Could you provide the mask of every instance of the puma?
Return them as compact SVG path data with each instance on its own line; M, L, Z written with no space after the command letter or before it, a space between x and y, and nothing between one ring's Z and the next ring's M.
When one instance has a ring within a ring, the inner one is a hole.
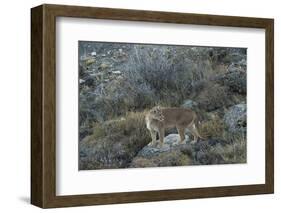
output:
M161 145L163 144L164 140L165 128L171 128L176 127L179 135L181 143L183 143L185 139L185 130L188 129L195 139L191 142L193 143L197 142L199 138L204 139L199 133L197 129L197 125L198 121L196 113L190 109L180 108L166 108L157 106L153 108L146 114L145 118L147 127L150 132L152 139L152 143L156 143L156 136L158 132Z

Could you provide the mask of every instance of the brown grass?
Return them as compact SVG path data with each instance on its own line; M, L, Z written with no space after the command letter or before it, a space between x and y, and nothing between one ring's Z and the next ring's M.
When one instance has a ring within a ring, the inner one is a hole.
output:
M246 163L247 155L247 148L246 137L245 135L241 135L235 134L237 135L225 135L225 139L231 142L229 145L224 148L224 152L222 154L224 160L230 163Z
M199 130L202 135L202 136L207 137L214 138L218 138L223 137L224 131L224 125L223 121L218 115L214 114L212 114L210 120L203 122L199 125Z
M138 168L149 167L156 167L175 166L184 166L189 165L192 163L190 157L178 151L169 151L171 152L166 152L155 155L148 158L141 157L137 157L132 161L131 166L132 167Z
M95 140L106 137L106 136L115 135L120 135L128 137L130 137L130 139L134 141L138 141L142 143L145 141L149 142L150 138L149 132L146 128L145 121L145 112L129 112L124 117L114 120L107 121L102 123L94 123L93 128L93 134L92 134L90 139Z

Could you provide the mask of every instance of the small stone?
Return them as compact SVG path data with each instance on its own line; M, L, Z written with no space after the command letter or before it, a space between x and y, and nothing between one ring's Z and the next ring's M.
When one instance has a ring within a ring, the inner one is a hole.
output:
M105 63L103 63L98 67L103 70L109 67L109 65Z
M122 74L121 71L117 70L116 71L112 71L112 74L117 74L118 75Z

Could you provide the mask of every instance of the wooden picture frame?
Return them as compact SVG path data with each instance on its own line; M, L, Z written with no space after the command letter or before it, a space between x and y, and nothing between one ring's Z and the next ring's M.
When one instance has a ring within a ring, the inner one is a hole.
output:
M274 193L274 23L273 19L256 18L194 14L163 12L117 9L73 6L53 5L42 5L31 9L31 115L31 204L44 208L122 203L172 200L198 198L261 194ZM179 189L148 191L140 191L116 193L112 193L59 196L56 195L56 83L56 39L56 17L68 17L136 21L202 25L258 28L265 29L266 41L266 113L266 137L265 162L266 166L265 171L265 184L212 187L204 188Z

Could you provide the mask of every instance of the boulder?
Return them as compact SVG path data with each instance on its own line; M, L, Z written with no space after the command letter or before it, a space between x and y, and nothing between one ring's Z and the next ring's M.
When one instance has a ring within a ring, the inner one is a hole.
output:
M158 139L154 145L152 142L151 142L141 150L138 154L138 156L147 157L160 153L169 151L174 147L180 145L180 138L178 134L168 134L164 139L164 143L161 147L161 145L159 140ZM187 136L186 135L185 144L188 140L189 142L189 137Z
M79 79L79 83L81 84L85 82L85 80L81 79Z
M154 144L151 142L140 150L137 155L133 160L130 165L130 167L137 167L135 168L144 167L150 167L169 166L173 166L188 165L191 161L189 157L181 152L180 147L184 146L189 140L189 138L187 135L186 138L185 143L181 144L180 142L180 138L178 134L168 134L164 139L164 143L161 147L160 141L158 139Z
M183 108L187 108L194 109L198 107L198 103L192 100L188 99L186 100L185 100L181 106Z

